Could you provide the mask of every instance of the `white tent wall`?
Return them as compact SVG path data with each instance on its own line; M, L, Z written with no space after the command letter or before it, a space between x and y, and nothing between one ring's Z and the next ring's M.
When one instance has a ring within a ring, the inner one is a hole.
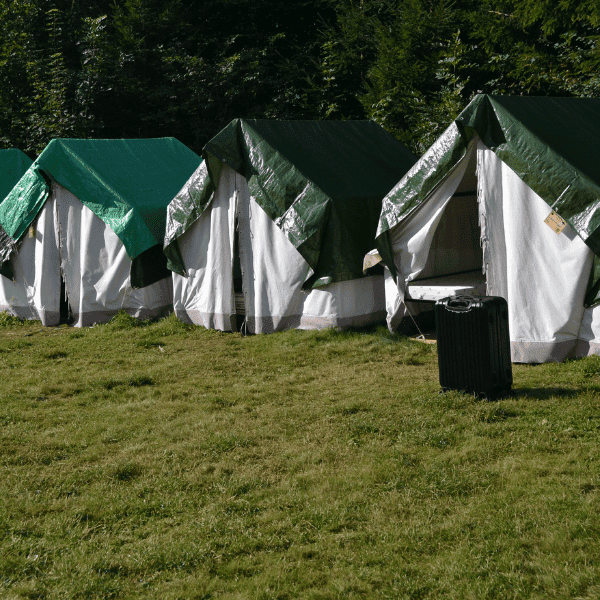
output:
M247 326L251 333L269 333L291 328L308 329L367 325L385 318L385 295L382 275L336 283L305 292L301 288L309 272L309 266L288 239L250 195L245 178L224 165L211 206L178 241L187 271L188 278L174 274L174 306L176 314L182 319L211 328L230 330L234 329L233 266L234 229L237 218L239 252Z
M3 277L0 286L0 307L21 318L38 319L46 326L59 325L60 319L61 270L64 278L69 302L73 313L74 325L79 327L109 321L120 309L137 318L151 318L172 312L172 279L166 278L142 289L132 289L129 280L131 262L121 241L107 225L70 192L61 186L54 184L49 198L41 210L34 224L35 238L29 238L28 233L12 258L15 274L15 283Z
M594 354L600 354L600 307L586 308L584 311L575 354L576 358Z
M61 265L76 327L109 321L119 310L123 310L132 316L141 319L153 318L167 314L172 311L172 279L167 277L149 286L138 289L132 288L129 280L131 261L122 242L109 226L105 223L71 193L61 186L54 184L53 189L56 225L60 241Z
M584 313L584 299L594 254L568 224L560 234L556 234L544 221L551 211L549 206L491 151L480 143L478 149L479 184L485 207L484 228L488 232L483 244L488 276L487 295L501 295L507 299L509 310L509 327L513 362L532 363L558 361L577 355Z
M593 259L592 252L569 225L558 235L544 221L551 211L547 203L532 190L504 163L478 139L473 139L467 154L433 193L410 217L391 230L391 235L396 266L400 275L395 291L388 282L386 292L395 292L394 311L388 310L388 323L397 324L405 311L402 302L407 284L420 278L448 273L448 265L456 265L456 257L448 254L445 242L438 245L441 252L436 252L434 242L437 227L446 220L445 229L450 233L453 220L459 249L463 240L473 240L463 229L462 235L455 215L445 215L457 190L471 187L474 152L477 158L477 191L482 254L480 247L460 252L464 267L473 268L479 255L486 275L486 294L504 297L508 303L512 362L532 363L560 361L569 358L600 351L600 308L584 309L583 303ZM473 213L468 219L470 224L475 217ZM443 233L438 239L446 239Z
M234 171L225 166L210 206L200 217L178 240L179 247L184 260L187 278L172 272L173 286L173 300L174 312L180 320L213 329L224 331L232 331L235 327L235 318L233 306L233 280L232 276L234 243L236 180Z
M302 291L301 287L309 272L309 266L283 233L267 215L250 194L245 179L238 176L239 183L237 187L239 247L239 252L248 330L254 333L268 333L301 326L303 313L303 305L310 294ZM322 309L323 327L332 326L336 316L335 308L324 301L322 307L314 306Z
M14 281L0 275L0 311L6 312L21 319L40 320L44 326L58 325L60 317L59 311L61 283L60 276L60 259L55 224L53 202L49 201L44 205L29 232L25 234L17 252L13 253L10 259L14 274Z

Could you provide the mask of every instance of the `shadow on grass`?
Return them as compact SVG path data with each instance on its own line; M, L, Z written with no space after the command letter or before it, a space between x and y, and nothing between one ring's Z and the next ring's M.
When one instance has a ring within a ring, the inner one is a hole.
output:
M97 384L102 388L109 391L120 386L138 387L151 386L155 385L154 381L151 377L143 375L133 375L128 378L120 379L116 378L104 379L98 381Z
M22 320L17 317L11 315L6 312L0 312L0 327L8 327L21 326L27 324L27 320ZM37 324L42 325L38 320L37 323L33 322L33 324ZM29 324L32 323L30 320Z
M573 398L590 391L590 386L586 386L582 388L567 388L557 387L537 388L531 387L513 388L507 393L487 396L484 394L477 395L464 391L448 389L449 390L440 390L438 394L440 400L449 406L460 405L462 401L466 398L472 401L481 401L491 403L495 403L507 400L528 400L543 401L555 398Z
M513 388L509 397L520 399L545 400L557 397L564 398L571 398L576 397L581 394L583 390L569 388L553 387L549 387L547 388Z

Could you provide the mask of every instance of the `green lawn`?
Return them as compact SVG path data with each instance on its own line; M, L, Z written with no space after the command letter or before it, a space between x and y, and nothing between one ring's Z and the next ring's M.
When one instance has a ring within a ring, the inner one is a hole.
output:
M110 324L87 329L47 328L0 318L0 461L0 595L1 599L130 598L174 599L419 598L453 599L512 598L600 598L600 358L539 366L513 365L515 396L492 403L459 393L439 394L436 347L389 334L386 330L301 332L245 337L185 326L172 317L152 324L138 324L122 314Z

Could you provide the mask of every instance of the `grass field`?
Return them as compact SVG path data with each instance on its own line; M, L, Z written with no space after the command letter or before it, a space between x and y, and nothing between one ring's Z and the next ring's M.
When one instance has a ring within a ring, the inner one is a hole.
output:
M110 324L86 329L48 328L0 318L0 463L0 597L4 599L127 598L194 599L397 598L401 599L600 598L600 359L595 357L559 364L514 366L514 397L491 402L458 393L439 394L436 347L401 337L391 337L386 330L301 332L245 337L185 326L173 318L142 325L121 314Z

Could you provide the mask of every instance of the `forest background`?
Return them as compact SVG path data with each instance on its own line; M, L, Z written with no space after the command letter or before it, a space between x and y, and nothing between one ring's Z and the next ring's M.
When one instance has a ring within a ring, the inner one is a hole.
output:
M196 152L233 118L324 119L373 119L420 155L477 93L562 96L600 96L600 3L595 0L163 0L0 0L0 148L18 147L34 158L53 137L105 138L176 137Z

